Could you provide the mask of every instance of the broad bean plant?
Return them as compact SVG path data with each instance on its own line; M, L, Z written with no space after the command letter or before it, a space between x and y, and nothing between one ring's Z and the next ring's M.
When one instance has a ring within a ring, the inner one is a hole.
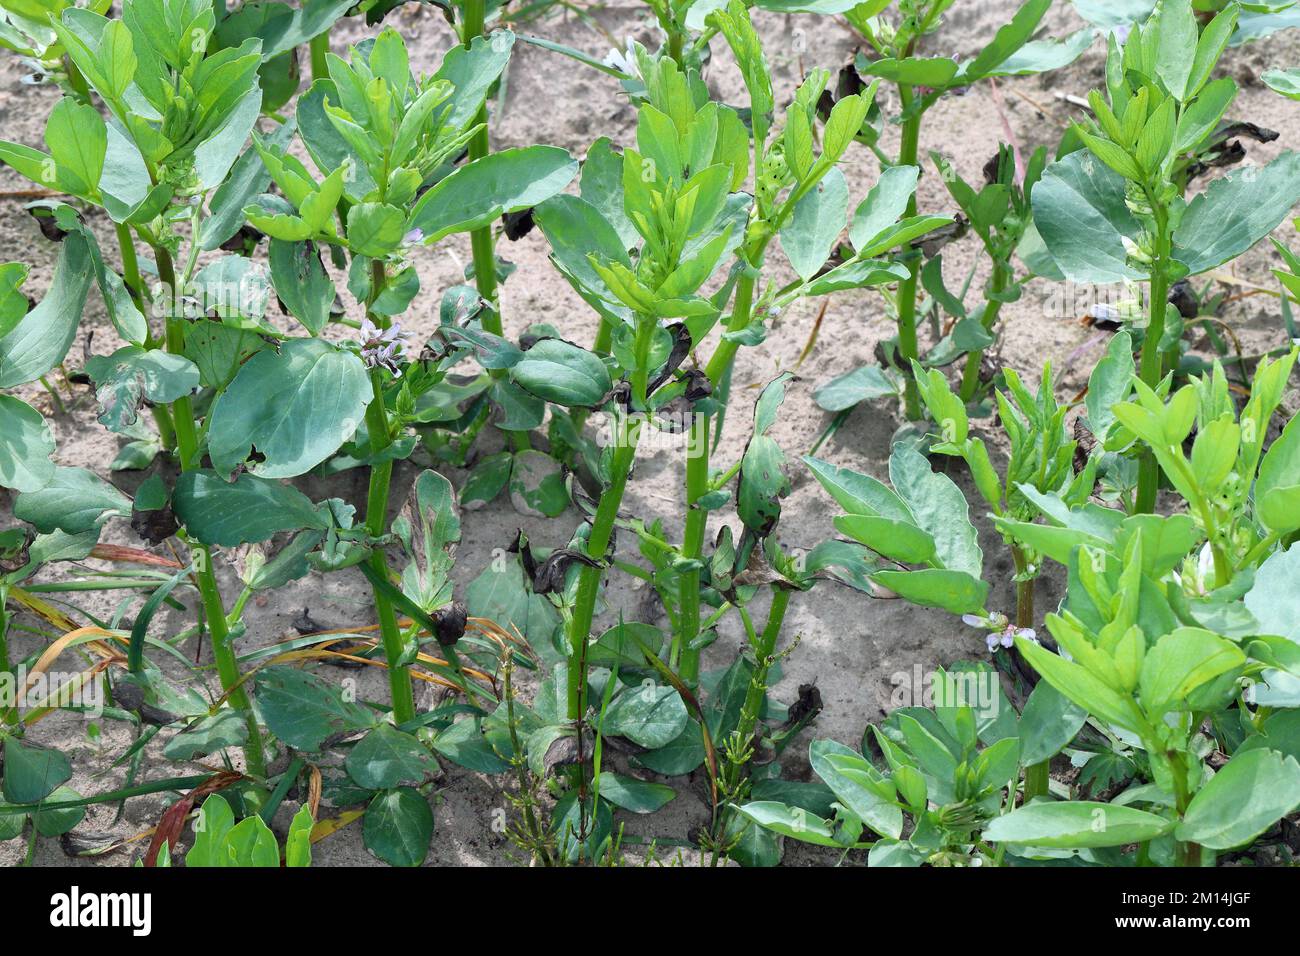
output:
M127 845L81 827L89 808L161 793L167 800L138 866L310 866L324 841L354 823L375 858L402 867L428 861L449 774L486 775L504 806L490 823L520 862L549 866L671 862L776 866L791 841L814 845L822 860L882 866L1211 865L1278 848L1277 826L1300 807L1300 655L1293 589L1300 567L1300 434L1293 397L1300 259L1275 232L1300 200L1300 166L1292 152L1255 167L1235 138L1277 136L1230 118L1239 80L1230 49L1296 23L1279 4L1073 2L1089 27L1051 38L1052 0L1029 0L973 49L949 22L960 0L651 0L659 43L629 42L605 60L521 30L510 9L473 0L440 5L448 39L433 63L387 17L393 2L128 0L122 5L0 0L0 44L18 55L50 103L41 144L0 141L0 161L34 186L22 195L54 270L39 291L23 261L0 262L0 744L0 840L60 838L65 853L98 857ZM810 657L790 613L814 591L852 602L903 601L911 620L959 619L985 659L953 646L932 678L930 699L895 708L851 742L807 735L825 706L815 682L785 690L786 662ZM565 56L607 75L630 121L576 155L556 144L492 146L515 52L526 42L531 56ZM927 113L972 88L995 103L1016 78L1062 69L1104 43L1104 70L1059 140L1023 149L1010 129L993 157L970 157L925 135ZM1000 328L1024 300L1066 283L1123 289L1106 347L1092 370L1003 364ZM784 415L805 383L758 352L788 335L782 315L841 302L859 340L869 312L890 323L874 361L808 390L830 422L791 440ZM1229 353L1224 266L1271 253L1281 322L1262 354ZM810 64L785 84L761 32L774 14L842 18L862 43L851 64ZM573 294L548 322L526 317L497 244L526 238ZM249 611L324 576L359 595L353 620L317 621L308 607L275 637ZM895 402L880 475L843 465L832 437L860 403ZM44 742L40 722L58 710L86 715L88 747L121 779L83 795L71 755ZM479 568L456 567L464 531L486 507L518 512L521 528ZM121 446L106 470L68 462L53 438L92 416ZM836 534L816 543L791 532L791 494L805 480ZM674 837L644 838L638 821L690 793L701 808ZM667 518L632 513L645 480L677 502ZM1295 71L1280 63L1261 80L1283 97L1300 98ZM943 258L965 241L977 254L959 285ZM365 17L366 36L346 47L332 34L341 17ZM428 288L431 250L456 268L444 287ZM387 680L379 694L357 691L371 668ZM744 102L715 94L725 74ZM670 466L644 478L651 455Z

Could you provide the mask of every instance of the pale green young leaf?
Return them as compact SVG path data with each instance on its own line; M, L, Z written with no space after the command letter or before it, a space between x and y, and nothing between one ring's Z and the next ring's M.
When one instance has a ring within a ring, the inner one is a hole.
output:
M1190 98L1189 82L1197 56L1198 28L1191 0L1160 0L1155 11L1153 23L1147 28L1154 31L1155 47L1155 73L1170 94L1181 102Z
M1236 754L1195 794L1175 832L1177 839L1217 850L1226 850L1249 843L1282 818L1300 806L1300 766L1293 757L1286 757L1274 750L1256 749Z
M501 151L457 169L426 192L415 205L407 224L408 229L420 229L423 243L432 243L452 233L482 228L503 214L534 206L562 191L576 175L579 166L565 150L549 146L531 146Z
M788 223L780 231L781 246L795 271L806 282L825 264L839 235L843 231L848 210L849 195L847 183L843 174L838 168L832 168L822 180L797 203Z
M1236 82L1230 77L1222 77L1205 85L1195 100L1186 107L1178 121L1174 147L1176 152L1180 153L1195 149L1200 144L1217 128L1219 122L1237 94Z
M1300 423L1300 416L1296 416L1287 424L1282 433L1272 444L1260 462L1255 491L1256 515L1265 527L1279 534L1286 534L1300 527Z
M1197 45L1186 87L1186 100L1196 96L1201 92L1236 28L1240 8L1236 3L1226 5L1201 32Z
M1174 822L1149 812L1115 804L1085 801L1034 802L995 818L984 830L983 837L991 842L1042 847L1065 848L1111 847L1150 841L1167 833L1174 828Z
M896 166L886 168L861 204L855 210L849 232L850 240L855 249L863 248L897 221L905 214L916 187L920 172L917 166Z

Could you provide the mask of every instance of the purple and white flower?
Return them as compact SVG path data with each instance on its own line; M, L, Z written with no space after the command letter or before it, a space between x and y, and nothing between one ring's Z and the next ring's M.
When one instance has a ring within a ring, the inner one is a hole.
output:
M375 325L368 317L363 319L360 328L361 356L368 366L373 368L380 367L385 368L397 376L401 375L397 364L405 360L410 346L409 334L403 331L399 322L394 321L388 328L383 329Z
M986 617L981 615L966 614L961 617L967 625L989 631L985 638L989 653L994 653L1000 648L1008 649L1012 647L1017 636L1027 640L1036 641L1036 633L1034 629L1017 627L1003 614L995 612Z

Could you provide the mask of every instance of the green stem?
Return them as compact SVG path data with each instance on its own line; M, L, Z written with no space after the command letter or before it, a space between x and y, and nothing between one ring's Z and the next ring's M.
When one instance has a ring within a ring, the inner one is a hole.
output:
M11 670L8 642L8 618L6 610L6 604L8 597L8 585L0 582L0 674L9 674ZM11 726L18 722L18 714L15 700L14 706L5 709L0 718L4 723Z
M776 587L773 592L767 623L753 648L757 665L749 686L738 726L742 740L747 740L753 735L767 690L767 679L776 649L776 645L790 598L790 592L784 588Z
M1167 211L1153 202L1152 207L1156 222L1157 242L1156 256L1152 266L1150 285L1150 317L1141 352L1139 375L1144 383L1154 389L1164 376L1164 356L1159 348L1164 331L1169 284L1168 276L1170 247ZM1154 513L1159 477L1159 467L1152 451L1146 448L1139 460L1138 486L1135 507L1136 513Z
M586 712L586 692L587 652L596 603L606 555L635 454L641 426L636 420L619 436L611 464L611 480L600 499L586 546L586 554L599 563L596 567L584 565L581 570L569 632L570 654L567 677L567 712L569 721L578 722Z
M1187 785L1188 771L1187 758L1185 754L1179 754L1172 762L1175 807L1178 820L1183 818L1193 796ZM1202 863L1201 845L1194 842L1175 841L1175 864L1182 867L1200 867ZM1193 727L1199 726L1202 715L1193 714Z
M911 361L919 358L919 353L916 323L916 306L919 266L916 255L912 255L907 260L908 277L900 282L897 301L899 354L904 368L905 380L904 407L907 420L918 421L922 416L919 393L911 372ZM903 122L898 164L917 166L921 113L917 112ZM898 88L903 112L907 112L913 101L912 87L901 84ZM914 193L909 199L904 217L914 217L917 213L917 201Z
M394 720L399 725L415 719L414 691L408 667L400 662L404 652L404 643L393 606L386 596L377 589L372 590L383 645L387 661ZM393 461L389 459L371 465L366 510L366 530L371 537L379 537L386 532L388 503ZM377 367L371 371L372 399L365 412L371 455L377 455L392 444L392 434L383 392L383 379ZM387 281L382 260L372 260L369 308L380 295ZM375 546L367 562L378 577L388 581L389 573L385 552L381 546ZM371 311L371 320L380 327L387 327L389 319Z
M309 45L311 71L313 81L329 78L327 55L330 51L330 31L327 30L313 38Z
M593 344L593 351L597 354L603 356L609 355L612 349L613 331L613 323L606 318L602 316Z
M710 422L708 416L698 416L699 435L688 442L688 455L686 465L686 504L687 508L682 555L684 560L691 561L701 559L708 513L696 503L709 491L709 462ZM684 682L693 686L698 680L700 651L689 646L700 633L700 571L699 567L681 572L679 583L679 630L674 639L670 662Z
M685 496L687 509L682 556L686 561L698 560L702 554L708 514L695 504L708 490L712 432L710 416L700 416L701 439L687 459ZM684 682L692 686L698 681L700 650L689 646L700 632L700 569L696 567L682 572L679 577L679 628L673 639L670 660ZM763 240L744 257L745 269L737 284L732 312L727 324L727 331L740 331L751 323L756 282L763 262L767 240ZM723 338L706 366L706 373L715 391L730 369L738 349L737 342Z
M255 777L265 777L266 765L261 731L247 694L242 684L225 611L213 568L211 553L207 546L198 542L189 542L195 553L198 567L196 577L212 643L214 658L223 689L228 692L232 706L243 715L250 735L244 749L248 772ZM180 355L184 353L184 319L175 315L171 306L176 300L176 275L171 255L165 247L153 248L160 278L165 287L163 294L169 296L166 320L166 347L169 352ZM178 455L182 472L191 470L199 465L198 437L195 428L192 405L188 395L177 399L171 405Z
M483 313L482 324L485 331L498 336L504 335L500 308L499 285L492 228L490 224L479 229L473 230L470 235L476 287L486 307ZM462 42L465 48L469 48L476 37L486 36L485 20L486 14L486 0L465 0L463 11ZM491 153L488 110L485 101L474 121L479 127L468 145L469 163L484 158ZM505 434L515 450L524 450L532 447L527 432L512 431ZM491 372L494 378L501 378L505 370L497 369Z
M573 611L569 623L569 660L567 678L567 714L570 721L579 722L586 712L587 654L596 601L609 547L629 475L634 462L642 423L639 417L629 422L616 423L615 447L610 466L610 483L600 498L586 545L586 554L596 562L595 566L584 565L581 570ZM646 408L649 367L649 352L657 320L651 316L638 316L635 342L635 369L632 375L632 386L636 409L641 412Z
M1049 790L1050 772L1050 766L1049 761L1046 760L1024 767L1024 779L1023 802L1027 804L1036 797L1047 795Z
M133 302L143 315L148 316L145 294L145 287L140 274L138 260L130 229L125 223L115 223L115 230L122 266L124 283ZM169 409L163 405L154 404L149 407L159 433L161 444L169 452L175 450L176 442L172 420ZM151 330L146 328L146 348L156 347Z
M497 277L491 225L471 231L471 243L476 285L481 297L489 306L483 317L484 330L498 336L502 335L502 322L499 310ZM462 43L468 49L473 40L485 34L485 0L465 0L463 11L463 28ZM469 144L469 162L489 156L490 146L486 101L473 121L479 127Z
M755 668L746 691L746 697L739 715L735 734L742 747L746 747L754 736L767 694L770 669L775 660L777 642L789 601L790 592L784 588L776 587L773 591L767 622L761 633L756 633L747 611L742 605L739 609L755 659ZM729 795L728 806L714 822L715 846L713 865L717 865L717 847L721 845L720 837L731 832L733 810L729 799L740 794L745 762L728 761L724 772L723 787Z
M145 309L144 288L139 269L138 260L129 227L123 223L115 223L115 232L119 247L120 257L122 262L124 282L133 301L143 314Z
M1006 271L1000 263L995 262L990 283L990 295L986 300L981 320L984 329L991 333L996 323L1002 303L995 295L1004 291L1006 284ZM968 403L974 398L979 386L979 373L984 353L983 348L968 352L959 394L963 402Z
M1026 804L1034 797L1047 795L1049 790L1050 772L1050 760L1046 760L1024 767L1024 791L1023 800ZM1035 582L1033 578L1016 581L1016 628L1034 628L1034 586ZM1027 569L1027 561L1021 548L1012 547L1013 562L1018 576L1023 575ZM1011 652L1018 655L1018 649Z
M762 265L765 242L756 253L745 257L745 273L738 279L732 313L727 325L726 332L737 332L747 327L752 319L753 298L757 278ZM723 339L716 348L706 367L706 373L712 386L716 388L730 368L739 346L735 340Z
M56 411L60 415L66 415L67 409L65 404L54 386L53 387L43 374L38 379L42 387L46 390L50 397Z
M670 57L680 68L684 69L685 67L683 56L683 36L674 19L667 27L668 39L668 52Z

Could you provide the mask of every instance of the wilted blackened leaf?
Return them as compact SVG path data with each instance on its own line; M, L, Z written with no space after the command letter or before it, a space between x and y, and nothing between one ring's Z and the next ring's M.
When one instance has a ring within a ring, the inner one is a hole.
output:
M465 633L468 614L465 602L456 601L434 611L432 616L436 626L436 636L439 644L445 647L454 646Z
M580 748L577 734L569 732L560 735L550 742L541 759L541 766L543 770L543 776L550 776L556 768L577 764L582 759L582 755L591 753L590 747Z
M669 355L663 368L660 372L647 387L647 394L651 394L669 379L690 353L693 343L689 331L684 323L677 323L669 327L669 331L673 336L673 344Z
M125 710L137 713L144 723L156 726L166 726L177 721L181 718L146 701L145 690L140 685L126 680L122 680L114 684L112 694L115 704Z
M683 394L657 408L655 415L655 420L658 427L663 429L670 433L679 434L688 431L692 422L692 405Z
M151 545L158 545L175 534L179 525L169 505L162 508L144 511L133 510L130 523L133 531Z
M798 688L798 698L788 709L786 725L788 727L806 723L816 718L823 708L823 702L819 691L815 684L801 684Z
M28 212L36 221L41 232L46 239L53 242L62 242L67 235L69 230L63 226L49 209L40 205L28 206Z
M249 224L243 223L233 236L219 246L223 251L247 255L265 238L264 234Z
M523 568L527 577L530 581L536 576L537 564L527 537L521 529L517 529L515 540L505 549L509 553L518 554Z
M137 710L144 702L144 689L135 683L124 681L114 686L112 695L115 703L123 709L133 711Z
M1262 127L1254 123L1246 121L1224 122L1216 131L1211 142L1221 142L1234 137L1243 136L1261 143L1268 143L1277 140L1281 134L1277 131Z
M300 613L291 621L291 625L301 636L307 636L319 633L327 629L312 619L308 608L304 607Z
M104 832L71 830L61 835L60 844L65 855L75 858L96 857L121 848L125 845L122 840L113 834Z
M504 234L509 241L516 241L526 236L534 228L533 207L517 211L505 213L502 218Z
M733 583L734 587L752 587L774 585L792 587L797 586L771 565L761 547L755 547L750 550L745 569L734 576Z
M346 16L354 16L360 13L364 7L366 25L372 26L384 20L389 13L405 4L408 0L379 0L379 2L369 6L358 4L347 11ZM456 23L453 4L444 0L420 0L439 9L450 25L456 27Z
M1198 317L1200 310L1200 305L1193 288L1187 279L1180 279L1171 286L1167 301L1174 306L1182 317L1188 319Z
M693 403L711 395L713 390L712 383L704 371L697 369L690 369L685 374L686 386L684 394L686 401Z
M818 116L824 121L829 118L835 103L851 95L857 95L865 89L865 84L852 61L839 69L837 76L834 91L829 88L823 91L818 101L817 108Z
M588 556L585 552L570 548L559 548L552 551L542 563L538 565L532 577L534 593L541 594L556 593L563 590L565 574L570 564L576 562L592 567L602 567L601 562Z
M180 717L146 702L140 705L137 711L143 723L152 726L164 727L176 722Z
M1280 133L1245 121L1223 121L1212 135L1199 150L1194 161L1188 167L1186 175L1188 183L1213 169L1224 168L1238 164L1245 160L1248 153L1238 137L1243 137L1267 144L1277 139Z
M911 245L915 248L920 248L924 257L931 258L939 253L942 248L952 242L959 240L965 236L969 228L969 222L962 215L956 214L953 222L935 229L922 238L914 241Z
M1072 467L1076 474L1082 472L1097 444L1097 439L1087 427L1082 416L1075 418L1073 426L1073 438L1076 444L1072 462Z

